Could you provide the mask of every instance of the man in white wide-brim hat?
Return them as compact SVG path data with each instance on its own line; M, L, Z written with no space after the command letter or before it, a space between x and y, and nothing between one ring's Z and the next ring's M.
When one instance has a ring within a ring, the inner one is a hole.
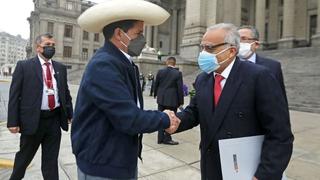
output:
M166 129L169 133L174 131L180 123L180 119L174 118L173 112L169 111L162 112L158 111L144 111L141 87L139 83L139 73L138 68L132 61L132 57L140 54L145 44L145 39L143 35L144 24L153 25L158 25L164 22L169 16L168 12L159 6L149 2L141 0L109 0L103 3L98 4L88 9L79 17L78 22L83 29L89 32L97 33L102 32L105 38L105 44L94 55L88 64L80 85L75 110L71 133L73 153L75 154L78 168L78 180L84 180L97 179L101 180L110 179L137 179L137 157L141 158L142 140L142 133L148 133L164 129Z

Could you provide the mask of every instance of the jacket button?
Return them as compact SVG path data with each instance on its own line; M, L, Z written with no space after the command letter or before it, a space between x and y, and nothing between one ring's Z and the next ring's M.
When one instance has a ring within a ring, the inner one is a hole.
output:
M227 132L227 137L230 138L232 137L232 133L231 132Z
M239 112L238 115L239 118L243 118L244 117L244 113L243 112Z

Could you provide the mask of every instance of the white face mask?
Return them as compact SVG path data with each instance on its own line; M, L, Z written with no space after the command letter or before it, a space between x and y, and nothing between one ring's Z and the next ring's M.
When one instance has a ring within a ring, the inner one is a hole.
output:
M253 53L251 49L251 45L256 42L251 42L253 43L240 43L240 46L239 50L238 55L240 58L244 58L245 59L252 55Z

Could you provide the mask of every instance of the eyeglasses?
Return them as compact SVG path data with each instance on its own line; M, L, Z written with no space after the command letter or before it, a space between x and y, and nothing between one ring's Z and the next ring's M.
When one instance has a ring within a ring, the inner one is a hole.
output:
M207 44L200 44L200 47L201 51L204 50L208 52L212 52L211 53L213 52L219 47L223 45L229 44L225 42L224 43L216 44L217 45Z
M240 40L242 42L252 42L257 41L259 40L255 38L251 38L241 37Z

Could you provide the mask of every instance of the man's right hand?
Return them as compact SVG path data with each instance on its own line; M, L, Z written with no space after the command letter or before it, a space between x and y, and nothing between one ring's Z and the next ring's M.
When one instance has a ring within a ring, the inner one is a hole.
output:
M164 130L168 133L171 134L172 134L177 130L181 121L179 118L177 118L174 112L169 110L162 111L165 113L169 116L170 120L170 127Z
M15 134L19 132L20 132L20 127L18 126L16 127L10 127L8 128L11 133Z

